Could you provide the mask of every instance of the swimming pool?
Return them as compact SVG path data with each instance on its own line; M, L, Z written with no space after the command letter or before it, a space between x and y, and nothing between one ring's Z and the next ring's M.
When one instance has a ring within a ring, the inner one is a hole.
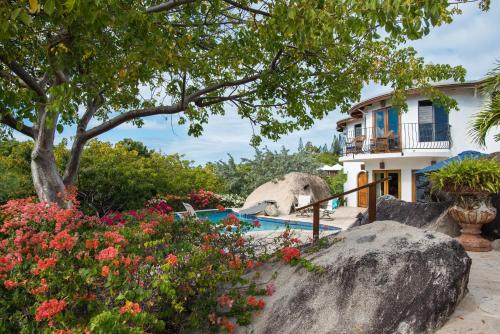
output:
M271 231L285 229L287 225L292 229L299 230L312 230L312 223L297 221L289 221L277 218L264 217L249 215L240 215L230 209L222 212L215 210L207 210L197 211L197 216L202 219L207 219L213 223L217 223L221 220L228 217L228 214L235 214L238 220L253 223L254 220L258 220L260 224L260 227L255 227L250 231ZM320 225L320 231L339 231L340 229L332 226Z

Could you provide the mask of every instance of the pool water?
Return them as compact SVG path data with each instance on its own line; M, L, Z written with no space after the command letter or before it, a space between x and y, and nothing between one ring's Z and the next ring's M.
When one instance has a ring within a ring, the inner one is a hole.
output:
M277 218L259 217L251 215L241 215L231 210L227 210L222 212L218 211L206 210L208 211L198 211L197 216L202 219L207 219L212 222L217 223L221 220L227 218L229 213L235 214L240 221L248 222L253 224L253 220L258 220L261 226L258 228L253 228L252 231L271 231L285 229L287 225L292 229L299 230L312 230L312 224L307 222L293 221L288 221ZM338 228L324 225L320 225L320 231L335 231L339 230Z

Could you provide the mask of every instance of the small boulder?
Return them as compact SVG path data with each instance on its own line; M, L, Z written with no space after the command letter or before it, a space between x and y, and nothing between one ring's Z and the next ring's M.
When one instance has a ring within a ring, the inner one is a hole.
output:
M491 246L493 250L500 251L500 239L495 239L497 240L492 241Z
M466 292L471 260L457 241L440 233L427 231L392 221L380 221L341 232L338 242L307 257L315 264L325 267L324 273L310 272L305 269L282 264L266 264L261 271L263 282L273 279L273 273L279 273L274 281L277 291L271 296L266 298L267 306L248 328L240 328L239 333L251 332L257 334L271 333L290 334L294 333L336 334L403 333L407 334L430 333L444 324Z

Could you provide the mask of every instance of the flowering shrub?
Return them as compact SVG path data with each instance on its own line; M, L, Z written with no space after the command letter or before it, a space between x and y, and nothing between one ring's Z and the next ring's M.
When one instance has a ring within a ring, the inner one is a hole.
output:
M196 209L214 208L216 204L220 203L219 202L219 198L216 195L216 194L210 191L207 191L203 189L199 189L199 190L191 192L188 197L190 202L194 207Z
M274 288L272 283L262 286L252 283L246 272L260 266L262 260L242 235L252 224L241 222L232 215L218 225L192 219L176 220L165 205L155 206L142 210L111 214L105 217L86 216L79 211L77 203L69 210L27 199L9 201L0 210L0 333L126 333L196 331L203 332L234 331L236 323L243 325L249 324L253 313L265 307L265 302L260 296L273 294Z
M231 208L239 208L243 206L245 201L245 197L235 194L215 194L218 199L221 205Z

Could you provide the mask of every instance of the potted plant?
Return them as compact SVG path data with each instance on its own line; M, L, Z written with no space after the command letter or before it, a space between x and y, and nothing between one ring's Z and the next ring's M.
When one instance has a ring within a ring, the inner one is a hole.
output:
M449 164L445 167L429 174L433 191L441 190L452 194L455 200L454 204L448 211L451 217L459 223L462 229L462 233L457 239L467 251L491 251L491 242L481 237L481 227L494 219L496 215L496 210L491 204L491 195L500 191L500 162L490 159L466 159L461 161L455 161Z

